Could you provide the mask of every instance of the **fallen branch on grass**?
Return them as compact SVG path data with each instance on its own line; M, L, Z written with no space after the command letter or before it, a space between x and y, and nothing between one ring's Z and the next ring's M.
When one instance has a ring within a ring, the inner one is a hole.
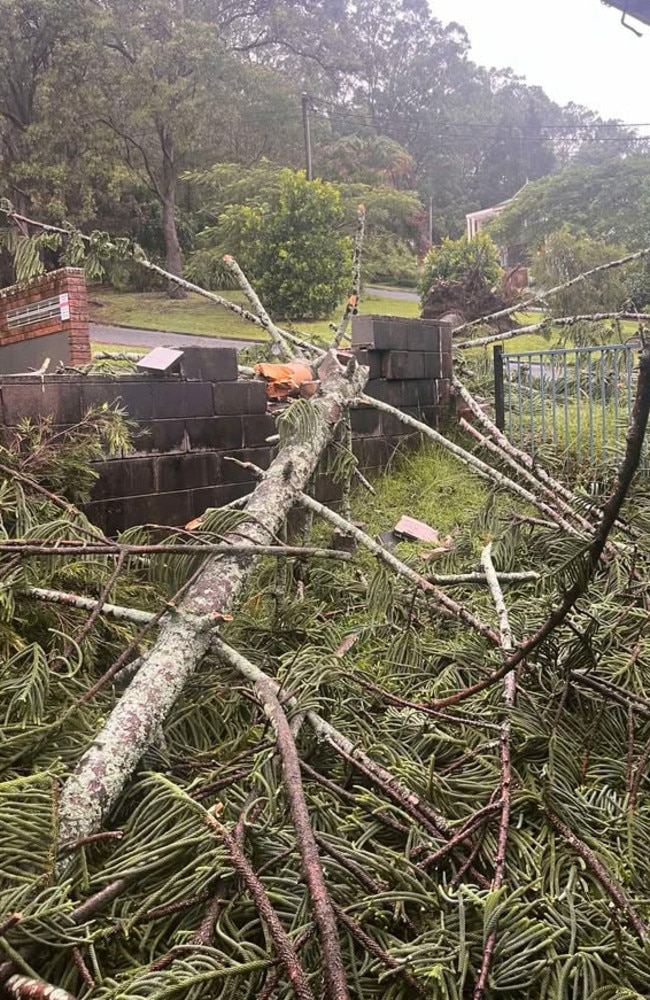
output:
M320 937L326 994L334 1000L347 1000L349 995L341 955L333 906L324 879L317 846L312 829L301 776L299 759L292 731L272 685L268 681L259 679L254 687L275 733L287 797L310 899Z
M472 686L447 697L430 702L431 707L439 709L462 702L496 683L513 670L547 639L566 619L578 601L587 591L607 545L609 535L617 520L640 461L650 410L650 349L646 349L641 358L638 384L631 421L627 436L626 452L620 467L615 487L603 509L602 518L586 553L582 575L568 590L559 606L552 611L543 625L510 656L506 660L503 666L486 678Z
M540 510L568 533L579 536L577 529L531 492L480 459L423 422L382 401L364 395L360 397L361 402L393 416L443 447L478 475L487 480L496 483ZM460 426L467 430L468 426L461 417Z
M501 767L500 786L500 818L494 874L491 886L491 892L498 892L504 882L507 844L510 819L512 787L511 736L511 724L509 714L515 704L516 690L516 681L514 673L509 673L504 679L504 717L501 723L500 739L499 743ZM502 646L506 655L511 655L514 646L508 613L491 556L492 542L483 549L481 560L497 613ZM473 1000L483 1000L497 939L498 925L496 921L485 943L479 976L474 991Z

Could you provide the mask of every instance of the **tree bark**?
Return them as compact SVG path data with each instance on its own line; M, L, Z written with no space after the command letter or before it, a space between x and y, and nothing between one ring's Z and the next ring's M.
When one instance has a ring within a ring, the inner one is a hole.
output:
M163 226L166 254L167 270L172 274L182 278L183 271L182 256L176 222L177 179L173 136L168 127L163 125L159 129L159 135L163 160L162 187L161 193ZM170 280L168 284L168 297L175 299L182 299L186 297L186 292L181 286Z
M221 617L231 609L257 561L256 556L239 553L210 559L176 608L163 619L158 639L97 737L64 786L60 802L59 844L74 842L98 831L164 720L211 644ZM322 392L307 405L313 410L307 434L295 436L280 452L246 505L250 521L238 527L237 535L226 536L225 541L253 546L270 542L309 480L340 419L346 403L358 397L369 372L364 367L345 372L331 353L320 371Z

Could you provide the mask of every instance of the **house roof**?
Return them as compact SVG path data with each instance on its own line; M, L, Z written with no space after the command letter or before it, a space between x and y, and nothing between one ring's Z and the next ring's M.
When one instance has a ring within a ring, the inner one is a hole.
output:
M626 14L639 20L650 26L650 0L602 0L606 5L614 7L621 11L624 15Z

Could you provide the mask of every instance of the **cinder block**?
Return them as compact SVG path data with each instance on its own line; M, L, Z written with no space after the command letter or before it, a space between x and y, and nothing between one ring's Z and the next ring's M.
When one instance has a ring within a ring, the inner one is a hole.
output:
M379 411L368 405L350 408L350 417L353 434L365 436L371 436L380 432L380 416Z
M212 384L205 382L185 382L162 379L151 381L151 388L153 400L153 416L158 419L188 417L213 416Z
M121 520L121 529L147 523L167 525L174 527L181 526L189 522L192 517L192 494L190 490L149 495L127 497L123 500L120 514ZM113 525L117 520L117 510L113 516Z
M403 434L407 432L407 428L403 421L391 414L380 413L381 429L382 436L387 437Z
M315 499L324 504L331 504L341 500L343 492L343 484L334 482L329 476L316 476L313 484Z
M413 383L415 390L415 397L410 405L417 405L421 407L438 403L437 380L432 379L428 380L423 379Z
M261 414L253 414L247 413L242 417L243 433L243 444L246 448L262 446L266 444L266 439L276 434L276 428L275 421L272 415L267 413Z
M245 414L261 414L267 412L267 399L265 383L259 381L241 382L230 383L223 382L213 385L214 403L214 413L218 415Z
M395 407L402 409L405 407L418 405L419 400L418 393L418 389L421 384L420 380L398 380L388 382L388 402Z
M217 484L219 480L220 461L217 452L201 452L172 455L164 455L155 459L156 491L162 493L176 492L184 490L191 490Z
M137 430L133 436L131 453L181 452L186 450L185 424L184 420L157 420L140 423Z
M406 328L399 318L389 316L367 315L361 315L352 318L352 345L362 347L372 347L376 350L406 350L407 346Z
M154 473L154 458L135 458L115 459L95 464L93 467L99 477L93 489L92 500L100 500L153 493L156 488Z
M436 401L441 412L449 412L451 405L451 384L449 379L440 379L435 382L436 387L437 397Z
M359 365L364 366L369 368L369 380L378 379L382 377L382 364L383 352L374 350L356 349L354 353Z
M375 399L386 402L389 402L389 383L383 379L376 379L368 382L365 389L365 394Z
M90 522L98 527L109 536L114 536L124 529L124 518L123 513L125 500L121 499L109 499L86 504L83 509Z
M381 437L363 438L363 468L383 468L387 465L391 452L387 439Z
M192 516L197 517L210 507L221 507L241 497L249 494L254 488L254 484L250 482L213 486L192 491Z
M442 371L442 355L438 352L426 352L423 357L422 377L429 379L435 379L441 377Z
M238 376L237 353L235 349L206 346L207 347L192 346L180 348L183 353L180 363L181 376L185 379L211 382L226 381L230 382L237 381Z
M55 385L51 383L47 384L40 381L21 381L15 385L3 384L0 390L4 423L10 425L15 425L25 418L37 419L41 417L52 416L57 424L69 425L78 423L82 416L82 399L79 385L66 383Z
M426 355L422 352L406 351L388 351L382 357L382 376L389 380L402 379L406 380L421 379L425 374L425 359Z
M191 450L209 449L214 450L229 450L243 447L243 432L242 417L234 415L204 418L192 418L185 422L187 434L188 445Z
M408 323L407 334L407 349L417 351L438 352L444 349L445 344L450 344L447 349L451 350L451 325L434 320L410 319Z
M83 380L81 390L84 410L106 403L111 406L115 404L124 409L132 420L150 420L153 416L153 400L150 382L143 381L128 381L124 379L98 380ZM172 413L172 417L177 415Z
M434 429L438 429L444 425L444 419L441 420L441 416L439 408L434 405L425 407L422 411L422 420Z

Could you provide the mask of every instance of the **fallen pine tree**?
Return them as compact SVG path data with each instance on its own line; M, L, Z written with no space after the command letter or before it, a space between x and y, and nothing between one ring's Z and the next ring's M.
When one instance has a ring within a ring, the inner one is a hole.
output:
M650 406L650 358L644 354L625 462L603 508L582 501L506 442L487 418L481 422L479 458L471 436L447 438L402 414L402 420L436 449L414 456L404 474L413 513L433 519L422 471L428 462L455 462L480 502L432 573L411 547L388 551L369 529L321 506L309 496L310 476L350 401L362 398L364 372L327 360L319 396L291 404L281 424L278 456L242 510L210 510L191 531L132 531L107 539L77 511L91 458L124 440L121 418L93 413L63 440L46 426L1 453L0 614L2 733L0 799L0 988L9 997L206 998L516 998L627 1000L649 994L647 877L650 695L645 691L648 655L648 510L643 490L633 488ZM295 505L307 510L303 539L286 548L283 523ZM358 546L351 559L331 550L331 527L349 534ZM343 447L340 473L349 479L354 464ZM450 501L444 482L436 495L440 504Z
M283 432L279 456L243 511L210 511L194 533L173 533L162 543L141 530L105 540L67 500L48 490L61 452L41 441L39 481L32 481L24 453L3 455L2 628L3 781L0 787L3 979L6 995L134 997L152 996L231 997L644 996L650 981L644 863L650 832L647 818L650 702L645 691L648 619L643 578L645 513L642 497L633 495L631 512L622 508L647 418L649 381L644 368L625 467L601 520L565 495L576 533L531 515L530 502L508 486L512 466L484 488L506 510L499 520L493 502L465 528L437 574L480 572L485 586L431 584L421 559L385 551L368 532L342 521L360 544L354 559L331 558L324 525L301 553L274 560L279 525L294 502L304 502L315 517L341 522L302 493L314 464L302 452L333 427L340 397L361 387L335 368L317 401L299 401ZM541 579L500 586L495 569L536 569ZM210 551L248 535L251 556ZM129 707L135 697L141 735L133 746ZM462 465L469 451L450 441L450 459ZM628 525L609 531L625 515L639 530L631 549ZM265 544L255 577L247 572L259 541ZM166 672L184 671L182 688Z

